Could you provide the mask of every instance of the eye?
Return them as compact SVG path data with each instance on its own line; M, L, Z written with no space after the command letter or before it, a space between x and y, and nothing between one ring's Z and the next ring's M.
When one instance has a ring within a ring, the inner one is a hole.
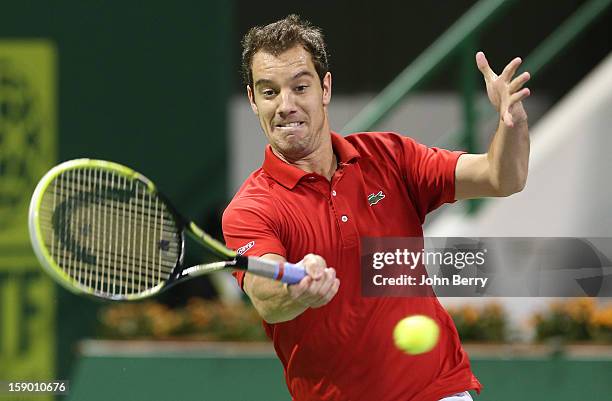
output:
M264 97L271 97L275 95L275 91L272 89L265 89L261 92Z
M295 90L296 92L301 93L305 91L308 86L309 85L300 85L295 88Z

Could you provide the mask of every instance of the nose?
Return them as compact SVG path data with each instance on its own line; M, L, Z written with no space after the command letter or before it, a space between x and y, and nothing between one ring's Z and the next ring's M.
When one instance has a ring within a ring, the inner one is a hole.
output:
M277 110L278 116L284 119L297 111L293 94L289 91L282 91L279 97L279 104Z

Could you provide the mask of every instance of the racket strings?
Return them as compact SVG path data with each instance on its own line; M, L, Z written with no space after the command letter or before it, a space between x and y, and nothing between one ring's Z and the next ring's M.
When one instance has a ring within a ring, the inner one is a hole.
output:
M146 216L149 220L153 217L154 223L153 234L158 234L157 226L159 218L155 218L151 212L148 216L144 214L137 218L120 212L118 213L108 210L104 219L98 217L98 221L95 221L96 215L90 214L95 208L88 208L89 216L84 218L78 213L74 214L72 220L68 219L68 214L63 224L68 227L71 224L78 226L82 225L88 219L93 222L92 226L99 230L96 236L88 236L85 241L86 248L105 249L110 248L108 255L112 254L113 243L109 241L108 248L103 241L102 247L92 245L90 241L101 238L105 241L109 235L115 238L115 255L118 248L117 242L121 236L125 237L129 236L133 237L128 230L127 234L123 229L120 234L118 231L120 227L130 230L134 227L140 227L142 233L145 228L151 226L147 224L143 226L142 222ZM153 257L149 260L146 255L151 255L151 251L147 251L145 257L141 254L137 256L131 253L125 252L114 256L113 259L123 258L127 261L134 259L142 260L147 262L156 261ZM160 226L164 233L173 233L174 223L168 222ZM54 225L47 222L43 221L41 227L52 230ZM55 231L52 231L52 243L55 247L59 242L54 240ZM104 214L103 207L97 207L98 214ZM178 256L178 253L169 249L166 253ZM53 209L42 207L42 211L52 212ZM149 239L152 230L147 230L146 233ZM149 241L147 241L147 249L149 249ZM123 243L120 250L124 250ZM81 208L80 212L87 209Z
M155 193L151 193L143 182L130 179L113 171L90 167L69 170L59 175L49 186L41 201L40 219L44 240L51 255L66 274L90 290L109 296L120 296L140 293L156 286L168 278L180 255L181 240L173 217Z

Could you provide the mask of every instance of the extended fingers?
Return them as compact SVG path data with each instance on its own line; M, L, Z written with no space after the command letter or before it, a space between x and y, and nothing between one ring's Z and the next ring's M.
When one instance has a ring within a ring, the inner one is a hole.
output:
M514 125L514 119L512 114L510 110L515 104L521 101L530 95L530 91L528 88L524 88L511 95L508 104L508 106L503 114L502 119L506 126L512 128Z
M509 107L514 104L520 101L521 101L530 95L530 91L528 88L524 88L519 91L511 95L509 105Z
M501 77L505 80L503 81L509 82L512 78L521 64L522 63L522 59L520 57L516 57L505 67L501 75Z
M511 94L513 94L521 89L526 82L530 80L530 76L529 72L524 72L514 79L512 81L509 86L509 90Z

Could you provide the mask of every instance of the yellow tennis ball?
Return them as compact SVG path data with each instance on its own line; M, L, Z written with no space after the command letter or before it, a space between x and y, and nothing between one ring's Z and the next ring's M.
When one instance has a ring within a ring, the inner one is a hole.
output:
M439 334L439 328L436 322L429 317L422 315L413 315L400 320L395 327L393 332L393 336L395 344L398 348L407 353L413 355L425 353L433 349L438 342Z

